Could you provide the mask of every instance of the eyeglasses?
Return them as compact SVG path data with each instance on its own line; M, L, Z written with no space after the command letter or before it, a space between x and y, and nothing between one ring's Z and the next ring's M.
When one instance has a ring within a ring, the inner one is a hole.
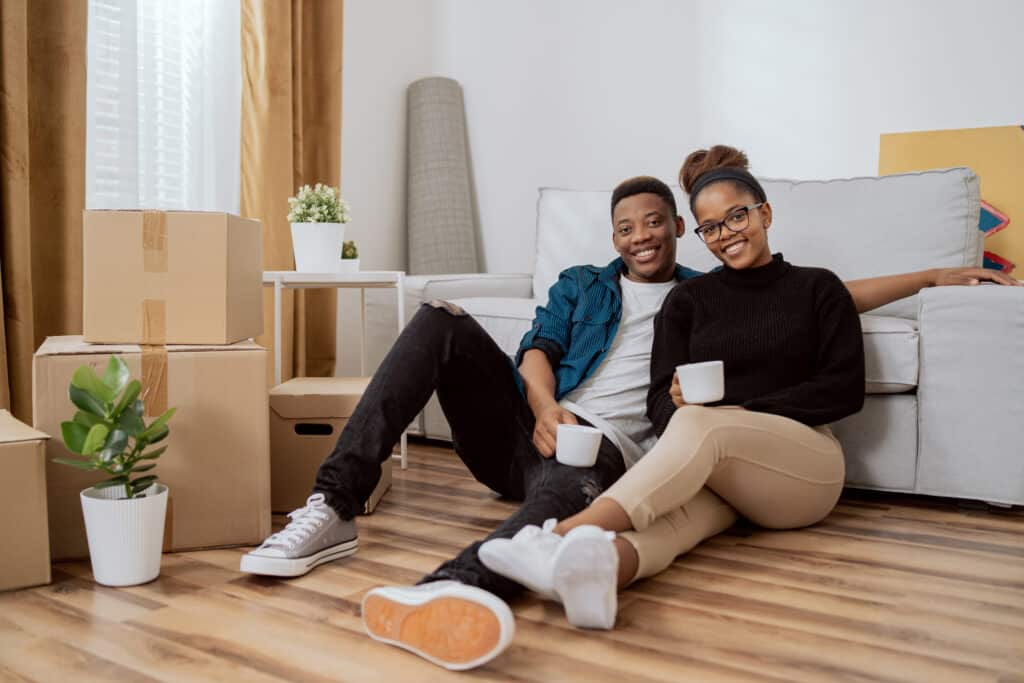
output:
M714 242L720 239L723 227L735 234L744 231L749 225L749 212L764 205L764 201L734 210L722 221L702 224L695 229L695 234L706 243Z

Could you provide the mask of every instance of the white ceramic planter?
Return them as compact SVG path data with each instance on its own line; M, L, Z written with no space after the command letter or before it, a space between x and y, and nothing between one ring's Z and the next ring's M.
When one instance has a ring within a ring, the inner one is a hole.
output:
M132 499L118 499L123 493L123 486L103 489L88 488L80 492L94 578L98 583L109 586L127 586L150 582L159 575L168 495L167 486L157 483L148 489L145 496Z
M349 273L354 273L360 270L360 259L339 259L335 268L336 272Z
M345 225L341 223L292 223L291 228L296 271L321 273L338 271L336 265L340 258L345 231Z

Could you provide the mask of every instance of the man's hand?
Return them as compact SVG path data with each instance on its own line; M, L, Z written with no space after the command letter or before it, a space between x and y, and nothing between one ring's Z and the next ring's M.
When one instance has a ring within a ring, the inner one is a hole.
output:
M557 428L559 424L578 424L576 417L556 403L549 404L551 405L535 415L536 419L533 437L533 442L543 456L549 458L555 454L557 435Z
M1014 286L1022 285L1016 279L1000 271L985 268L965 267L945 268L935 269L931 284L933 286L964 285L969 286L977 285L983 282L990 282L1001 285Z
M677 374L673 372L672 383L669 392L671 398L674 405L678 408L688 405L683 398L682 393Z

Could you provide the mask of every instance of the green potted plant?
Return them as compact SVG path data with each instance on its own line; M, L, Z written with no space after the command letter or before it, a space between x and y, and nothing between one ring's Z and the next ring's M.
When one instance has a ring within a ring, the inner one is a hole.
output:
M106 473L110 477L80 493L94 578L99 583L111 586L135 585L153 580L159 575L168 490L152 471L167 445L151 448L169 436L168 422L177 410L173 407L146 425L143 418L144 406L139 397L142 387L138 379L131 379L128 367L119 356L112 356L101 378L88 364L77 367L69 387L69 398L77 409L72 420L61 423L62 438L66 447L81 458L55 458L56 462L81 469Z
M288 219L291 224L296 270L302 272L333 272L337 270L337 260L332 256L338 253L344 240L344 225L350 221L349 207L336 188L317 183L314 187L302 185L294 196L288 199L289 209Z
M340 257L339 270L342 272L358 272L360 263L358 251L355 241L350 240L343 242Z

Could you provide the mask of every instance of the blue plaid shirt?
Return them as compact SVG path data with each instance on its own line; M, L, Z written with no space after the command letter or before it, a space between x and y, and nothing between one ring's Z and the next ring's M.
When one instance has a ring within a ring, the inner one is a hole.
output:
M626 268L621 258L617 258L603 268L589 265L572 267L562 272L557 282L550 288L547 306L537 306L534 322L530 330L524 335L514 361L517 368L526 351L535 348L544 352L555 371L556 383L555 399L559 400L578 386L596 370L611 347L620 323L622 311L622 301L619 278ZM676 264L675 279L682 280L696 277L704 273ZM524 386L517 369L516 376L521 392Z

